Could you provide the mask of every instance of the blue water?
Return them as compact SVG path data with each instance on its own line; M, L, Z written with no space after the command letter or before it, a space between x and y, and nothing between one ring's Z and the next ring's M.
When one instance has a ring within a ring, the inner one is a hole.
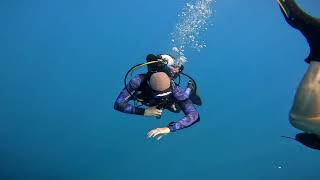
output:
M188 1L182 0L178 1L166 0L150 1L57 0L53 1L39 0L1 0L0 6L0 180L105 180L128 179L132 180L151 179L193 179L208 180L217 179L230 180L239 179L248 180L319 179L320 156L319 151L312 150L294 141L282 138L281 135L294 136L298 131L289 125L288 114L297 87L307 67L303 60L308 54L308 45L301 34L287 25L275 1L256 0L218 0L214 8L216 11L213 23L202 36L208 46L199 52L191 51L185 53L189 61L186 65L186 72L196 79L204 102L204 106L198 109L201 115L201 122L192 127L167 136L160 141L145 138L150 129L166 126L170 121L179 119L182 115L173 115L166 111L161 120L123 114L113 110L114 100L123 86L123 78L128 68L135 64L142 62L148 53L162 53L169 49L170 35L178 19L177 15ZM306 1L300 0L301 6L313 15L320 17L320 1Z

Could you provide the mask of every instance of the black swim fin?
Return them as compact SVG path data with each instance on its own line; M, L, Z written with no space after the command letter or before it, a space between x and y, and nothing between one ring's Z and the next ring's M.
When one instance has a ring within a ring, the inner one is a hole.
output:
M316 61L320 62L320 19L315 17L313 17L302 10L298 5L295 0L277 0L282 11L288 24L297 29L304 35L308 42L310 48L310 52L308 57L304 60L308 63L310 63L310 61Z
M313 17L301 9L295 0L277 0L279 5L281 9L283 14L284 14L286 19L289 24L298 29L305 29L306 27L311 28L319 28L320 26L319 19Z
M318 137L314 134L302 133L300 133L296 135L295 139L306 146L313 149L320 150L320 138Z
M283 13L286 17L287 18L289 18L289 10L287 5L286 7L286 1L284 0L277 0L278 3Z
M298 133L300 134L296 134L295 138L284 136L282 136L282 137L295 140L299 142L307 147L312 148L310 149L320 150L320 138L314 134L306 133Z

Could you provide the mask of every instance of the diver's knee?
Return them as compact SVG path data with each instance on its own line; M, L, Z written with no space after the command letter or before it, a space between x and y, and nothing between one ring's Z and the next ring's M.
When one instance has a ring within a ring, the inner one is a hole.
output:
M305 115L302 115L298 113L291 111L289 117L289 121L291 125L297 129L301 130L305 132L309 132L312 131L313 128L311 124L312 120L312 118Z
M301 121L303 121L301 118L292 112L290 112L289 117L289 121L292 126L298 129L302 129Z
M289 116L289 121L292 126L298 129L308 133L319 134L320 134L320 117L305 116L296 114L291 112Z
M291 113L290 111L289 117L289 121L291 124L293 126L299 129L303 128L306 125L313 120L312 119L312 118L305 115L302 115L298 113L292 111Z

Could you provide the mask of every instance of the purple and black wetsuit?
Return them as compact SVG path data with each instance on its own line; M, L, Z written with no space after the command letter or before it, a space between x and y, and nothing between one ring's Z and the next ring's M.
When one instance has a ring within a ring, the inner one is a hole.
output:
M174 100L179 106L181 108L185 115L183 118L178 121L169 123L168 127L172 133L173 132L188 127L194 124L200 120L199 114L192 104L191 100L189 100L189 94L184 91L180 87L176 85L172 87L172 91L171 95ZM115 109L121 112L131 114L144 115L145 108L136 107L128 103L128 102L134 98L130 95L134 93L143 85L144 85L147 80L145 75L142 74L135 77L131 80L130 81L128 85L128 90L125 87L118 96L114 105L114 109ZM130 93L128 92L129 89Z

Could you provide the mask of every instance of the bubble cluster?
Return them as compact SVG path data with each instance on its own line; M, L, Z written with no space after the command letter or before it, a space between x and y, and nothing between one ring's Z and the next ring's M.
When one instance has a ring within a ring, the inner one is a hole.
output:
M181 13L178 15L179 19L174 31L171 33L172 37L171 41L173 54L177 57L177 64L184 64L186 61L186 57L184 56L184 52L186 48L190 48L199 51L206 46L203 41L200 40L200 36L201 32L206 31L209 24L209 18L213 15L212 6L217 2L214 0L194 0L194 3L190 2L186 4Z

